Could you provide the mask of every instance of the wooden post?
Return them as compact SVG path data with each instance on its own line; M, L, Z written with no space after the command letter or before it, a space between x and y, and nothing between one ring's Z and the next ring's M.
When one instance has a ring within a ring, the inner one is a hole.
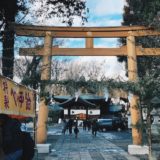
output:
M46 32L45 40L44 45L44 51L42 61L41 76L41 80L48 80L50 79L51 69L51 63L52 47L52 39L51 32Z
M42 144L45 143L47 136L47 126L46 122L47 124L48 112L48 107L49 106L45 105L45 99L41 100L41 101L39 105L38 119L37 126L37 134L36 139L37 137L37 142L38 144Z
M131 118L131 122L133 126L132 127L132 136L133 144L137 145L141 145L142 143L142 132L140 128L139 129L135 126L138 124L139 124L141 118L140 117L140 111L138 107L138 105L139 97L137 95L133 95L131 99L130 106ZM128 76L130 81L137 81L137 63L136 54L135 37L131 35L127 37L127 44L128 60Z
M93 39L94 38L86 38L86 48L94 48Z
M51 32L46 32L45 40L44 45L44 55L42 61L41 79L42 80L48 80L50 79L51 67L51 59L50 57L52 53L52 39ZM37 132L37 143L45 143L45 142L47 138L47 127L48 111L48 107L45 103L44 101L46 100L42 99L44 100L40 102L38 115Z

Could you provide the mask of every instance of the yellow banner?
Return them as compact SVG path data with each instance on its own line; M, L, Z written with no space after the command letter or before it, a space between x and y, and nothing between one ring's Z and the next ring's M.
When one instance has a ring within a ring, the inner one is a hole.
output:
M35 95L36 97L36 92L22 85L18 84L7 78L2 76L0 76L0 113L10 114L17 115L25 116L30 117L34 117L35 115L35 108L36 100Z

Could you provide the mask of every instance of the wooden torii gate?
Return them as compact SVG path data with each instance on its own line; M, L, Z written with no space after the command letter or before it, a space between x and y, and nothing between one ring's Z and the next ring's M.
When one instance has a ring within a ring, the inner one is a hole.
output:
M148 55L155 56L160 56L160 48L144 48L135 45L135 37L144 36L156 35L160 36L160 33L150 28L142 26L133 26L127 27L129 26L113 27L57 27L37 26L15 25L14 27L15 33L19 36L44 37L44 48L20 48L20 55L32 56L36 55L37 56L43 56L41 74L41 80L50 80L50 74L51 56L127 56L128 62L128 75L130 81L137 81L137 56L150 56ZM37 143L44 143L47 137L46 124L48 113L47 106L43 103L45 102L41 100L38 120L37 137ZM58 48L52 47L53 38L86 38L86 48ZM119 38L121 37L126 38L127 45L119 48L94 48L93 38ZM137 106L138 104L138 97L134 94L131 101L131 121L133 126L139 122L140 118L140 112ZM142 141L142 132L135 127L132 127L132 136L133 144L141 145Z

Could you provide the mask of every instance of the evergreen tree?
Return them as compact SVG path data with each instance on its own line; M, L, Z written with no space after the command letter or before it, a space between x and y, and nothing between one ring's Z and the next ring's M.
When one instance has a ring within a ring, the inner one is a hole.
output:
M18 0L1 0L0 3L0 13L1 29L4 28L3 33L1 30L2 42L2 48L3 46L2 55L2 66L3 64L2 71L3 75L8 77L12 79L13 78L13 74L14 58L14 31L9 30L9 26L8 22L15 22L16 14L17 16L18 11L25 11L25 4L23 3L19 3Z
M1 0L0 3L0 23L1 21L0 29L2 30L3 27L3 31L1 31L1 38L3 45L2 62L3 68L2 66L2 71L3 75L13 79L13 75L14 57L14 31L9 30L9 22L17 22L16 20L19 13L23 14L27 14L29 12L27 12L29 7L32 7L32 3L36 1L42 3L44 5L40 6L43 8L47 8L50 5L52 5L52 10L49 11L48 14L47 18L51 18L52 16L56 16L62 18L63 18L62 21L63 23L67 23L68 25L72 25L74 16L77 16L82 18L82 22L86 22L85 11L86 6L85 5L85 1L81 0L46 0L45 4L43 0L35 0L35 1L31 0ZM37 12L37 16L41 16L41 12ZM26 4L30 3L30 5ZM43 10L44 9L40 10L43 11Z
M127 4L124 8L123 21L122 25L142 25L150 27L154 27L155 29L159 29L160 21L160 1L158 0L126 0ZM144 56L140 56L142 57L137 57L138 63L138 74L141 78L142 77L153 72L153 69L155 72L159 72L160 66L159 67L160 59L160 58L155 56L148 56L150 57ZM160 38L157 36L151 36L149 37L142 37L136 38L136 43L137 47L138 45L143 47L152 48L160 47L160 42L159 44ZM119 61L126 61L127 59L123 57L119 57ZM126 43L124 39L120 39L121 44L125 44Z

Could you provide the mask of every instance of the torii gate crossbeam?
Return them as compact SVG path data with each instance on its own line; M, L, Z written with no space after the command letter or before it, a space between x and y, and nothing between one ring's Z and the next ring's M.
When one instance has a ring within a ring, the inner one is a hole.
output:
M127 47L125 46L118 48L62 48L52 47L51 56L127 56ZM136 56L159 56L160 54L160 48L148 48L136 47ZM38 48L20 48L19 54L22 56L25 56L27 52L27 56L43 56L44 54L44 48L40 48L36 47Z
M46 32L50 32L52 37L61 38L112 38L127 37L132 34L132 35L136 37L143 36L156 35L160 35L160 32L156 31L151 28L146 27L142 26L128 26L108 27L58 27L40 26L36 26L30 25L32 26L20 25L14 25L13 27L16 32L17 35L20 36L25 36L40 37L44 37L46 36Z

